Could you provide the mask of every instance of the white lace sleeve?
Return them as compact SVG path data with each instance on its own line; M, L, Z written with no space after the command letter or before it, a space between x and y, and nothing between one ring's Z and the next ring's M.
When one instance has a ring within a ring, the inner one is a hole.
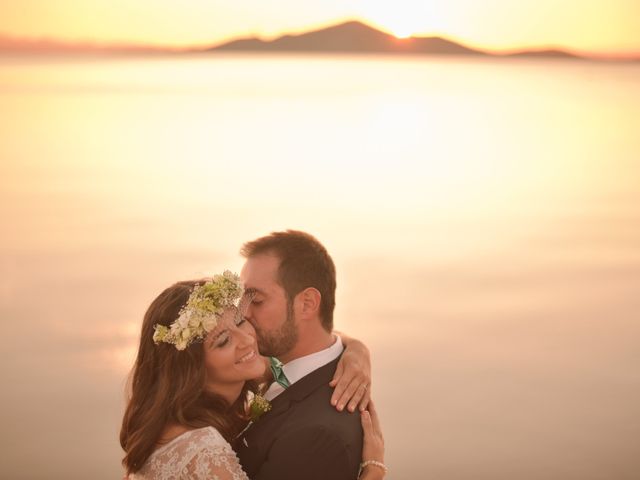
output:
M153 453L140 471L129 476L129 480L180 480L184 479L207 480L249 480L240 465L236 455L229 444L214 427L205 427L200 429L192 430L178 437L165 446L160 448Z
M187 467L189 474L189 478L200 480L249 480L245 473L242 469L236 455L228 444L214 446L208 445L197 453Z

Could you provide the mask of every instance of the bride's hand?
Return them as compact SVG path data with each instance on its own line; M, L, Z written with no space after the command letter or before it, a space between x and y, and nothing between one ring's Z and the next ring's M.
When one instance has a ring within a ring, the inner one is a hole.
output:
M342 333L339 334L346 348L337 366L336 371L330 385L335 388L330 402L341 412L346 406L352 413L359 407L360 411L364 411L369 403L370 397L371 369L370 353L367 347L360 341L349 337Z
M386 473L386 468L384 465L384 440L378 416L374 406L373 401L370 400L368 410L361 412L361 421L364 433L362 457L362 463L373 461L377 464L369 463L362 471L361 480L381 480Z

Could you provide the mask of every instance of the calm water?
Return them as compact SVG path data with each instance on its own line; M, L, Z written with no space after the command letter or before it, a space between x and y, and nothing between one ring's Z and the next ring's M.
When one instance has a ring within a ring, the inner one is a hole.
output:
M374 359L374 390L385 429L390 478L580 480L637 478L640 464L640 66L546 61L402 60L367 58L217 56L184 58L0 58L0 317L3 330L0 462L5 478L119 478L121 453L117 439L123 406L123 384L134 354L141 314L157 293L174 281L242 266L238 251L243 242L279 228L310 230L327 245L339 269L337 326L369 343Z

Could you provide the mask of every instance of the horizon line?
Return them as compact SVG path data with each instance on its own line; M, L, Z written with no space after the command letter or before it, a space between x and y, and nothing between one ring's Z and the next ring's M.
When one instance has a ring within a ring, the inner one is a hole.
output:
M220 40L181 45L129 40L105 40L82 38L68 38L44 35L40 36L23 36L0 32L0 54L7 52L24 53L55 53L63 49L77 50L68 53L124 51L146 53L193 53L205 50L213 50L228 43L241 40L257 40L267 43L286 36L297 36L353 22L362 24L400 40L415 38L440 38L454 42L468 48L479 50L490 55L506 56L523 52L531 52L549 50L558 50L581 57L598 60L640 60L640 51L620 50L583 50L556 44L540 44L503 48L488 48L463 40L451 35L433 32L428 34L422 33L401 37L396 35L386 28L372 22L350 17L344 19L318 24L314 27L302 28L273 35L250 34L246 35L232 35Z

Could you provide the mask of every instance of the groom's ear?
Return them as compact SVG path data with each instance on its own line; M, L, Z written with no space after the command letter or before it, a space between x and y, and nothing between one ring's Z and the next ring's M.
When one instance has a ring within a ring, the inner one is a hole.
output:
M319 314L321 299L321 294L316 288L310 287L299 293L301 311L300 312L304 318L315 318Z

